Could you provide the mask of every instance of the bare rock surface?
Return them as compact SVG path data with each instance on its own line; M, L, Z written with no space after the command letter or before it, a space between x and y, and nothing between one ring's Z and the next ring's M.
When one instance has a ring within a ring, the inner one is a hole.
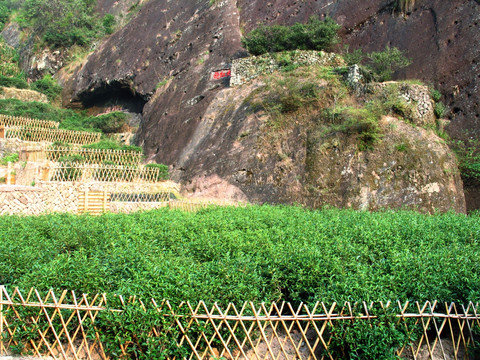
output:
M207 114L219 91L228 84L212 77L214 71L228 68L233 59L246 56L241 44L241 30L245 33L256 27L258 23L273 24L290 24L307 21L311 15L330 16L342 26L342 42L350 45L351 49L362 48L367 52L383 50L387 45L401 48L412 61L412 65L396 75L400 77L418 78L441 90L450 110L448 131L455 136L473 136L480 132L480 70L478 63L480 56L480 33L477 28L480 17L480 4L473 0L444 1L417 0L412 10L405 13L396 12L392 1L380 0L356 1L304 0L277 0L268 2L257 0L223 0L210 4L210 0L181 1L151 0L142 3L138 14L125 26L99 45L95 51L73 75L67 84L64 95L65 104L93 106L111 97L112 102L133 102L143 117L136 139L137 143L143 146L149 159L170 165L177 171L177 177L187 182L194 181L196 176L207 177L215 174L224 180L226 176L239 179L232 183L253 200L270 199L295 202L300 180L276 175L280 172L291 174L291 169L297 167L297 159L277 161L265 158L261 160L271 164L269 178L259 180L246 165L227 170L230 161L223 155L242 151L228 147L236 142L230 137L222 147L216 147L215 158L206 144L223 132L213 127L215 133L203 139L190 161L186 155L208 125ZM119 1L101 0L97 6L108 9L114 6L127 8L130 0ZM262 151L245 148L243 158L237 160L237 164L250 164L252 152L262 158ZM235 127L254 120L244 117L242 121L223 120ZM288 193L280 194L287 185L272 187L267 184L284 182L288 179ZM201 170L187 168L186 163L196 167L195 156L202 159ZM382 201L368 200L369 208L383 207ZM413 201L405 194L408 205L425 206ZM440 191L426 192L430 197L443 192L440 186ZM240 107L234 114L240 116L242 111ZM438 182L428 180L423 186ZM457 204L456 196L449 204ZM241 144L250 142L244 137ZM223 164L212 159L222 159ZM434 184L430 190L438 190Z
M393 117L384 117L380 123L382 138L371 150L359 151L357 138L340 133L329 135L313 127L307 128L302 124L291 126L287 131L275 132L264 125L268 122L268 115L262 112L253 112L247 100L264 85L260 80L236 88L220 91L210 105L190 141L186 145L173 172L175 178L182 179L189 191L203 193L214 192L219 183L234 189L224 194L231 194L233 201L243 194L253 203L297 203L317 208L327 205L367 210L377 210L389 208L409 208L427 212L454 210L465 213L465 201L462 184L455 157L446 144L432 131L406 123Z

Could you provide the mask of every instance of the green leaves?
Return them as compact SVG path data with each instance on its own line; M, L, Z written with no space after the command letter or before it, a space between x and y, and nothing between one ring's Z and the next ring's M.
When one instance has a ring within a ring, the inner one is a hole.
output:
M281 25L265 26L261 26L253 30L242 39L243 46L253 55L259 55L271 52L279 52L289 50L328 50L330 47L338 42L338 38L337 33L340 27L333 19L327 17L324 21L312 16L306 24L297 23L290 27Z
M408 212L367 213L342 210L308 211L293 207L255 207L242 208L210 208L191 214L167 209L129 215L106 214L100 217L64 215L51 215L39 217L0 217L0 280L7 285L17 284L23 288L36 287L40 289L69 289L89 293L107 292L169 299L173 302L204 300L208 303L287 300L295 303L325 301L431 300L465 302L478 299L480 293L480 251L478 247L480 224L477 216L468 217L452 214L429 216Z

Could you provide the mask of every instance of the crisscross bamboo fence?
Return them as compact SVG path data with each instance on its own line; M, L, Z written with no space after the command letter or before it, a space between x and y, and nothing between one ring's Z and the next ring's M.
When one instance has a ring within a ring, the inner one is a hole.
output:
M155 308L159 317L170 317L173 325L180 335L174 338L177 345L187 347L190 353L187 359L209 359L213 358L236 359L335 359L331 350L333 334L346 323L365 322L369 323L377 317L371 313L374 307L396 311L396 326L408 330L417 329L418 337L409 345L396 351L401 358L418 359L474 359L472 346L477 335L472 329L480 326L480 305L471 303L466 305L442 304L435 302L417 303L355 303L333 304L317 303L310 307L303 304L295 307L288 303L256 304L249 302L240 307L230 304L224 308L216 304L209 306L203 302L193 305L188 302L173 306L168 300L157 303L153 298L147 304L134 297L126 299L119 296L122 306L136 301L145 311L148 306ZM96 322L99 312L110 311L121 314L121 310L108 309L108 298L104 295L87 296L65 291L57 295L52 291L42 295L32 288L25 296L17 288L10 294L5 287L0 286L0 354L6 354L9 349L18 347L20 340L26 350L38 356L47 355L57 359L108 359L101 341L103 331L109 331ZM159 336L159 331L169 332L173 329L152 328L149 335L153 338ZM119 345L118 353L127 354L131 342Z
M140 192L117 192L110 194L110 201L115 202L168 202L171 198L171 192L154 192L150 193Z
M24 127L52 129L57 129L59 126L59 122L53 121L34 119L24 117L20 117L4 115L0 114L0 126L11 127Z
M159 168L153 168L130 166L124 166L97 164L84 164L72 162L61 162L56 164L51 168L49 181L58 181L63 182L76 181L85 182L89 181L106 182L127 182L154 183L162 180L162 174Z
M132 165L140 165L143 158L143 152L136 152L120 150L96 149L73 148L59 147L48 147L50 148L45 148L46 160L57 161L62 157L74 155L78 155L82 157L83 161L90 164L100 164L106 162L113 162L117 165L127 166Z
M244 203L226 200L212 199L179 199L177 200L173 200L169 202L169 208L179 210L190 212L195 212L199 210L207 208L211 206L241 206L246 204Z
M67 143L83 145L98 142L101 137L101 133L56 129L35 128L27 127L5 127L5 138L17 138L23 141L42 142L55 142L57 141Z

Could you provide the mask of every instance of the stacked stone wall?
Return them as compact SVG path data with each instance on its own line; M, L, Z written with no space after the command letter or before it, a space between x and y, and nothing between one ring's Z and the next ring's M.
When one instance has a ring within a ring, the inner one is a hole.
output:
M232 64L230 86L239 86L262 75L273 72L289 65L287 64L302 66L318 65L323 66L344 66L345 64L343 59L335 53L328 53L321 51L307 51L298 50L286 52L256 56L232 60Z
M0 215L37 215L55 212L62 212L77 213L79 206L79 198L81 193L87 192L99 191L131 193L139 193L146 192L150 193L161 192L171 192L178 195L179 190L178 185L173 182L165 182L153 184L111 183L86 183L44 182L39 182L32 186L4 185L0 187ZM110 212L132 212L140 210L147 210L165 206L166 203L120 202L110 202Z

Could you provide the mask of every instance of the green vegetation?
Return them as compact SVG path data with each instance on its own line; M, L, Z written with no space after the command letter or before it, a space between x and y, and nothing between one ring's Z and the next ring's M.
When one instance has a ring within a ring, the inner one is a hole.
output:
M268 112L270 118L267 125L270 133L277 134L291 128L297 124L301 124L304 129L319 129L327 136L338 133L356 137L359 150L369 150L381 137L380 128L378 124L379 118L392 110L380 100L378 106L374 106L373 101L365 104L353 100L348 87L343 81L343 77L335 69L324 67L314 66L310 67L301 67L287 72L283 72L267 77L265 87L258 90L248 99L254 112L261 110Z
M3 30L3 29L5 25L8 21L11 14L12 10L2 2L1 4L0 2L0 31Z
M15 49L9 46L1 36L0 39L0 75L3 77L13 77L21 75L20 69L18 65L18 54Z
M101 332L101 340L111 358L118 358L119 344L129 343L132 358L144 359L161 358L167 354L189 354L188 346L175 348L178 328L171 317L164 317L146 301L147 311L143 312L138 304L122 306L113 294L137 295L143 298L169 299L173 305L187 300L194 304L203 299L210 306L217 302L221 307L230 302L241 304L250 300L256 303L287 300L297 306L302 302L311 305L317 301L332 302L355 301L436 300L440 303L477 301L480 295L480 222L477 215L467 216L450 213L441 215L424 215L407 211L373 213L331 209L318 211L309 211L294 207L251 206L243 208L209 208L193 214L165 209L128 215L107 214L97 217L60 214L32 217L0 216L0 282L10 288L17 286L25 290L33 286L41 291L71 289L79 293L107 293L111 308L124 309L124 313L100 312L95 328ZM406 344L417 336L415 327L398 327L392 313L377 309L371 312L380 317L363 322L340 321L327 329L333 336L331 348L339 358L364 359L395 359L393 350ZM38 334L32 323L13 334L16 340L25 340ZM152 326L156 327L160 337L146 340ZM92 329L87 320L83 325L86 332ZM21 313L26 316L30 308L23 308ZM200 323L199 328L214 331Z
M344 58L348 66L356 64L361 65L365 76L369 79L380 82L388 81L392 80L393 74L397 71L410 65L411 61L406 57L402 51L395 47L386 46L385 50L366 54L360 48L350 53L347 46L345 49Z
M28 83L22 75L12 76L8 77L6 76L0 75L0 86L5 87L10 87L20 89L28 89L29 87Z
M344 210L308 211L293 207L252 206L244 208L214 208L203 210L195 214L164 210L128 215L107 214L100 217L78 216L64 214L35 217L0 216L0 282L9 286L17 285L25 289L34 286L43 291L50 289L70 289L89 294L101 292L169 298L173 302L202 300L224 304L229 302L289 300L297 304L302 301L311 304L318 300L326 301L431 300L464 303L477 300L480 295L480 246L480 222L478 217L450 214L429 216L411 212L387 212L373 213Z
M459 168L463 179L465 182L480 184L480 141L472 137L468 139L464 140L450 141L450 145L455 152L457 156Z
M11 154L4 155L4 156L0 158L0 165L5 166L10 162L13 163L17 162L19 159L19 154L17 153L9 153Z
M146 164L145 168L149 169L159 169L159 172L157 178L154 180L158 181L163 180L168 180L169 178L168 166L163 164L150 163L152 164Z
M68 47L74 45L78 45L83 46L88 44L99 35L99 20L94 11L95 7L95 0L25 0L20 11L21 20L22 25L30 27L36 32L41 35L46 44L53 47Z
M31 85L31 89L37 91L46 95L49 101L57 100L63 88L53 79L51 75L46 75L41 79L36 81Z
M142 148L138 146L128 145L122 145L117 142L112 140L105 139L97 143L82 146L82 148L89 149L113 150L119 150L135 152L142 152Z
M274 26L261 26L247 34L242 40L243 45L252 55L259 55L270 52L279 52L289 50L327 50L338 41L337 33L340 27L333 19L327 18L323 21L313 16L306 24L297 23L292 26L272 25Z
M49 104L36 102L25 102L15 99L0 99L0 113L13 116L23 116L35 119L58 121L61 129L87 131L102 132L107 134L118 132L127 125L127 115L122 112L114 112L94 117L89 117L83 112L77 112L73 110L60 108ZM49 87L49 79L43 82L47 91L53 95L56 91Z
M107 14L103 17L102 22L102 23L105 33L107 34L111 34L114 32L114 28L116 24L116 20L113 14Z

